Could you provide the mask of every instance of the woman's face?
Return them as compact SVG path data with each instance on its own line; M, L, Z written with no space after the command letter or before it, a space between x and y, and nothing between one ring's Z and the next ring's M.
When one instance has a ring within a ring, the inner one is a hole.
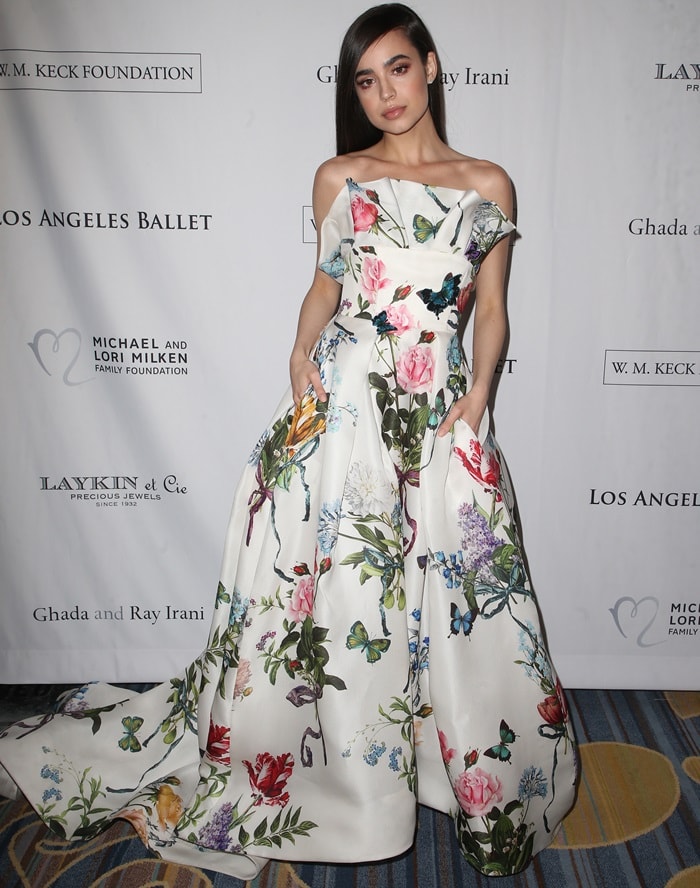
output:
M370 46L360 59L355 76L355 87L361 106L370 122L381 131L397 135L410 130L424 117L428 108L428 84L435 77L437 65L434 53L429 53L424 65L418 52L402 30L398 29L387 33Z

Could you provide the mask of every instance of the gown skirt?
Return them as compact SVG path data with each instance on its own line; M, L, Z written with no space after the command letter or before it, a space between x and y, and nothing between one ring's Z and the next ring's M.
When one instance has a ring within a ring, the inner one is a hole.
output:
M329 399L321 403L310 389L296 408L289 391L251 455L235 495L208 646L180 675L138 696L104 683L88 684L66 695L57 711L13 726L0 737L0 762L51 829L66 838L91 838L117 818L130 820L143 842L164 858L252 879L268 858L332 862L366 862L402 854L414 841L417 802L452 815L461 852L469 863L487 875L515 874L549 843L573 800L578 760L565 698L545 646L536 602L526 574L507 471L485 416L479 430L458 419L449 435L436 433L451 404L468 390L472 381L457 332L481 262L492 246L514 228L497 206L474 192L387 178L363 184L348 180L321 226L321 269L342 283L340 306L312 352Z

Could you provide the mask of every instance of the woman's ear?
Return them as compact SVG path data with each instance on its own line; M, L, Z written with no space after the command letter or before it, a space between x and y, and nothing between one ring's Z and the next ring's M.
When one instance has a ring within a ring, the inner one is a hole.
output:
M430 84L434 81L437 74L437 59L434 53L432 51L427 54L425 65L426 77L429 84Z

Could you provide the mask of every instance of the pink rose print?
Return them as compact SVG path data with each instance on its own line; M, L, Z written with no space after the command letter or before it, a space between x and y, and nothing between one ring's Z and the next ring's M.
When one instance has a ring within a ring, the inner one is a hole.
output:
M313 576L305 576L300 580L292 593L292 595L289 607L291 615L294 621L301 622L308 616L312 615L314 592L314 580Z
M460 806L468 816L481 816L487 814L494 805L501 802L503 798L502 785L498 778L485 772L480 767L462 772L456 780L454 789Z
M251 677L251 665L248 659L242 658L238 665L235 682L233 697L237 698L244 695Z
M474 438L470 442L468 453L458 447L453 448L455 453L469 473L487 492L496 492L496 502L501 501L501 495L497 488L500 478L500 464L493 450L485 451L478 439Z
M400 335L415 327L415 320L408 308L404 303L391 303L386 310L386 314L388 323L395 327L395 334Z
M257 754L254 767L250 761L242 760L248 771L251 790L256 797L254 801L254 806L264 805L285 807L290 799L289 794L286 790L286 783L292 773L294 763L294 759L291 753L285 753L278 756L274 756L267 752Z
M369 231L372 226L376 223L378 216L378 208L374 205L365 201L360 196L354 196L351 201L351 211L354 223L355 231Z
M361 275L361 284L363 292L369 302L374 305L378 292L389 285L390 281L384 277L385 267L383 261L375 256L368 254L363 259Z
M399 356L396 362L398 384L409 394L416 394L431 391L434 369L434 360L431 348L426 344L418 343L405 351Z
M456 754L456 750L448 746L448 741L446 736L443 731L439 730L438 732L442 758L445 765L449 764Z

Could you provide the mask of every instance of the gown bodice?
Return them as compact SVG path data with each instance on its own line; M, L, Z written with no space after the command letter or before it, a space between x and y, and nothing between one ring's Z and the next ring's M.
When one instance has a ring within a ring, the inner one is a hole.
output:
M338 194L321 226L320 268L344 285L339 315L367 318L377 325L376 316L386 311L400 319L410 315L413 328L438 330L456 328L461 313L466 306L471 286L485 256L495 244L515 228L495 202L486 200L473 189L465 190L429 185L389 177L361 184L349 179Z

